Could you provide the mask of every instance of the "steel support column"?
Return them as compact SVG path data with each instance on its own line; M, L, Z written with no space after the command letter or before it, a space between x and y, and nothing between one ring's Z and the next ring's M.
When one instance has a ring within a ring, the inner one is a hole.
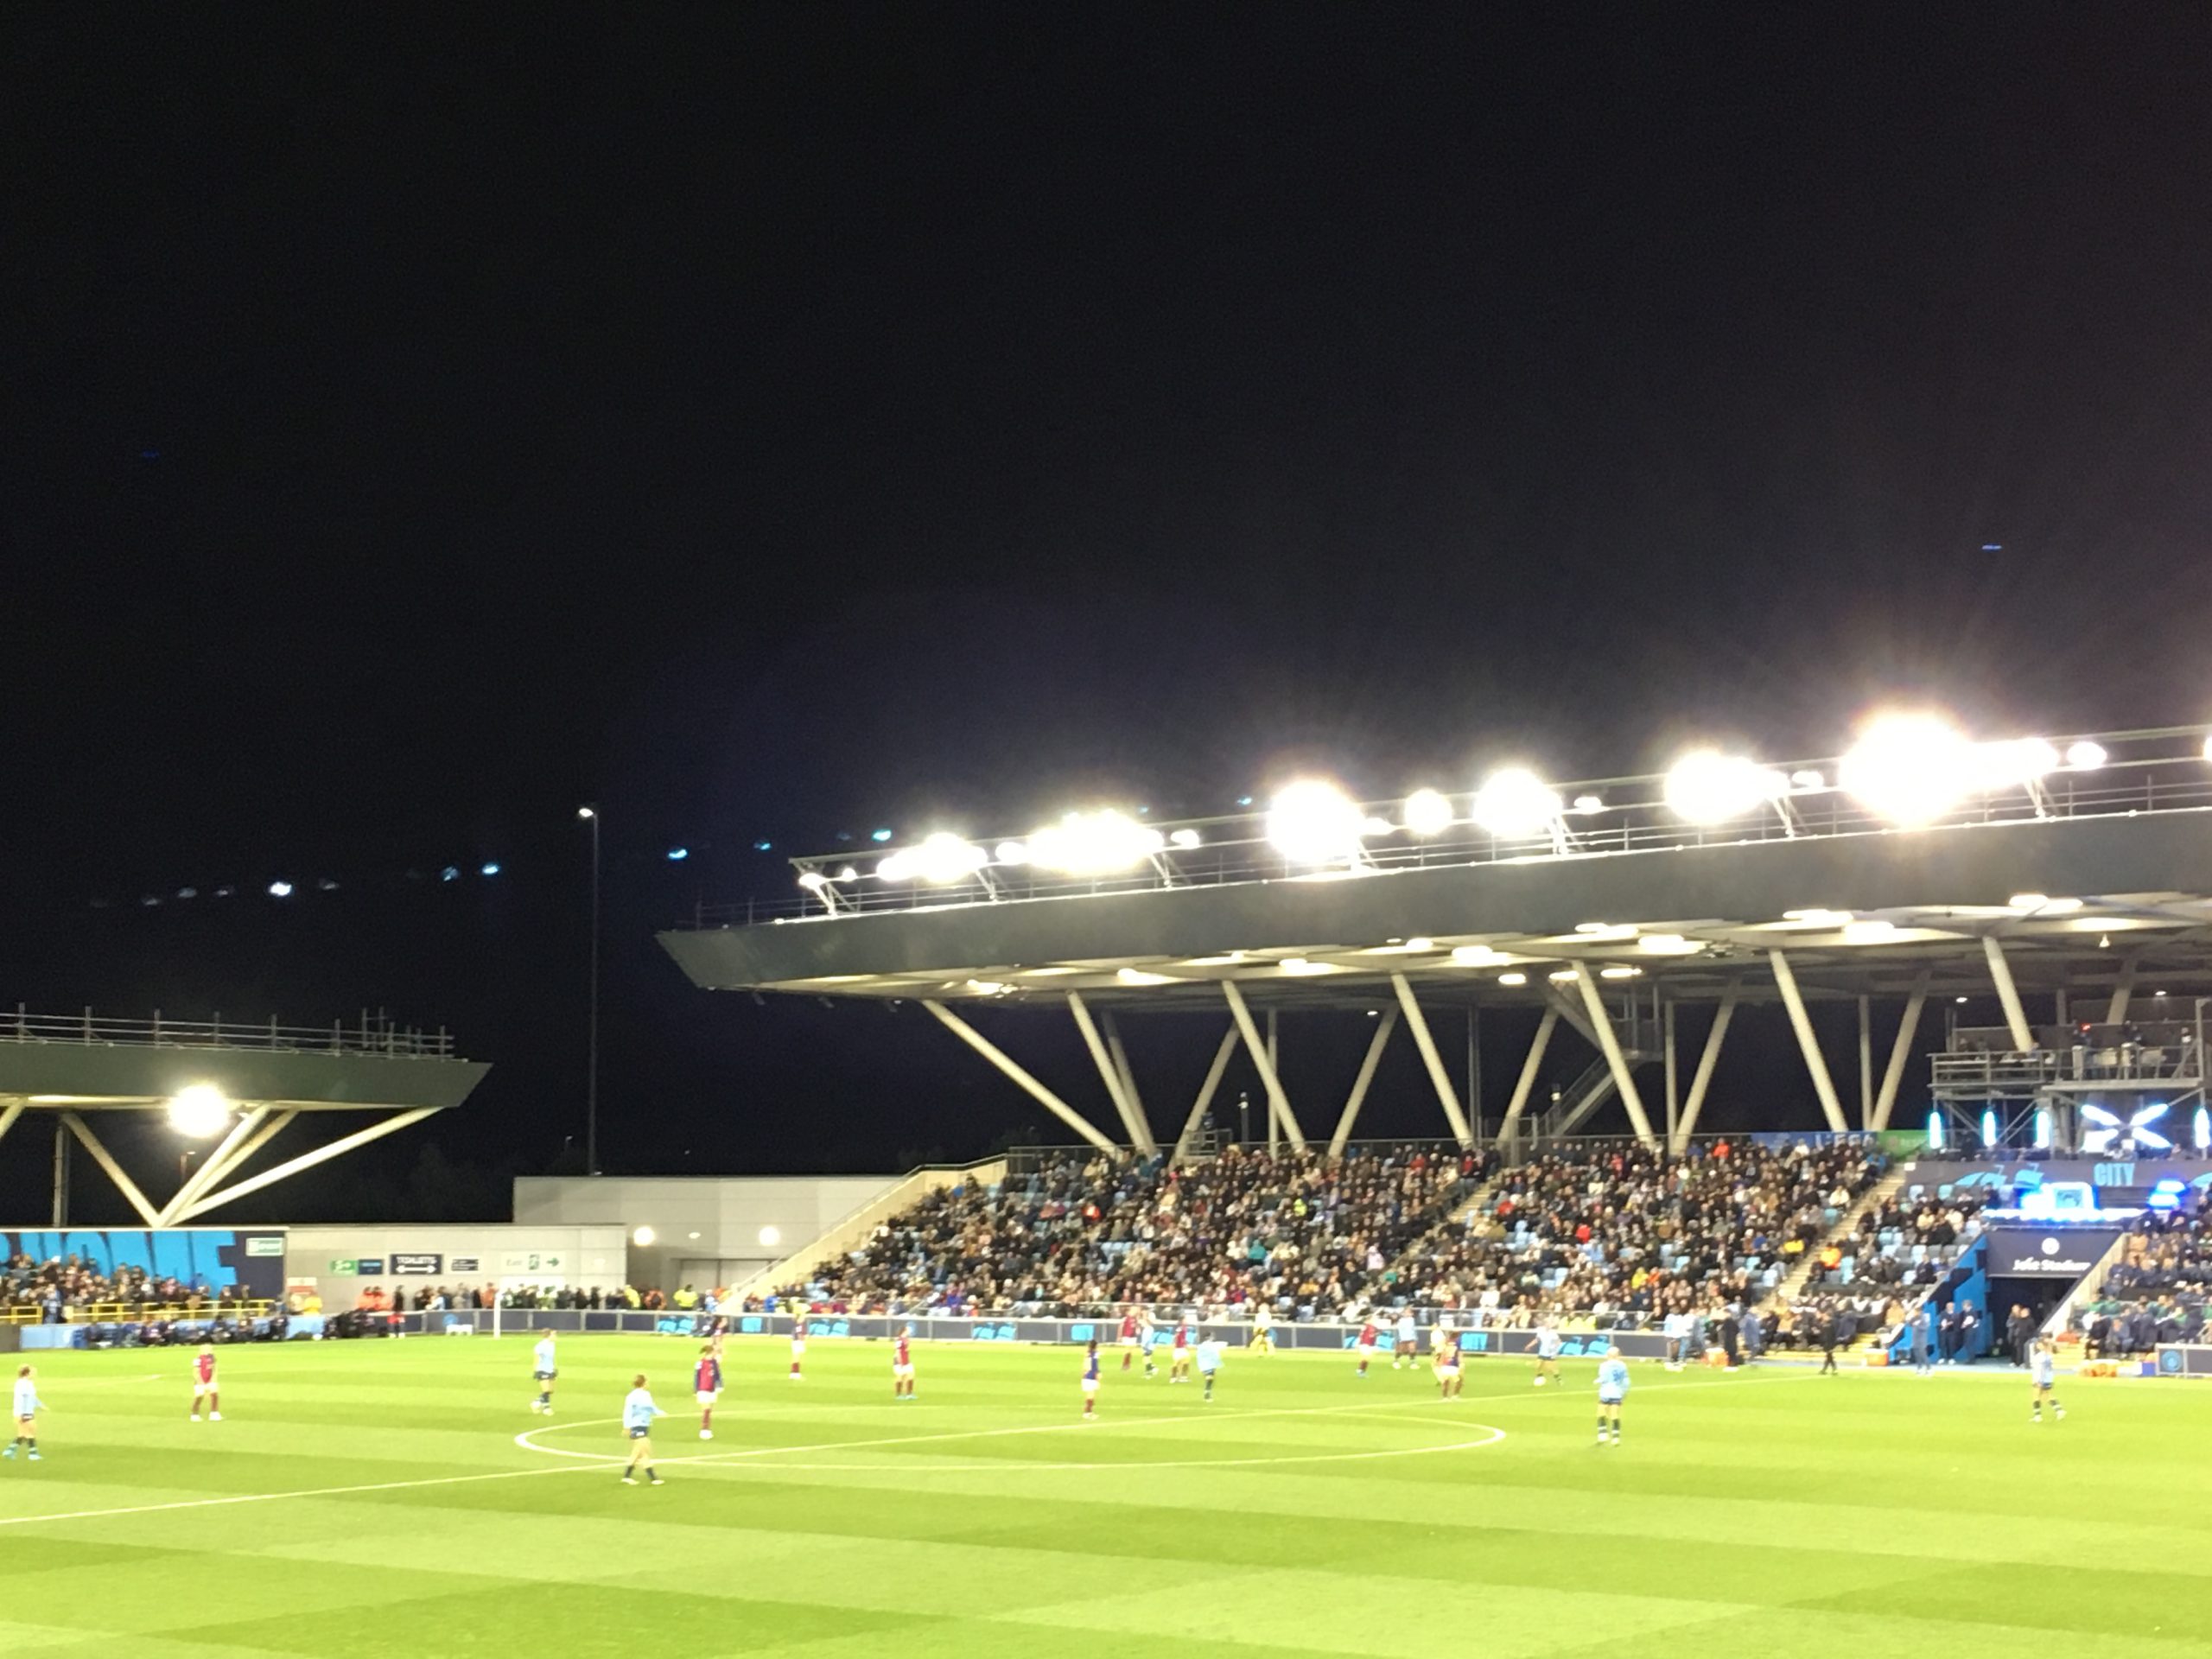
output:
M1052 1091L942 1003L925 999L922 1004L951 1032L1088 1142L1109 1154L1117 1154L1120 1148Z
M1679 1126L1670 1141L1670 1150L1678 1155L1686 1149L1694 1133L1740 995L1742 980L1732 978L1725 986L1695 1071Z
M240 1118L226 1137L162 1208L156 1226L170 1227L194 1199L245 1164L255 1152L296 1115L289 1112L280 1114L281 1121L268 1134L256 1138L256 1133L271 1116L273 1109L264 1106L251 1109Z
M1875 1104L1872 1126L1877 1132L1887 1128L1926 1000L1932 973L1924 968L1916 976L1904 1006L1901 1021Z
M1831 1076L1820 1047L1793 970L1783 951L1775 949L1769 953L1777 982L1824 1114L1832 1131L1847 1134L1848 1127Z
M1378 1014L1376 1027L1328 1146L1328 1155L1332 1160L1341 1159L1383 1052L1400 1017L1396 1007L1388 1007Z
M1472 1147L1471 1130L1407 976L1402 973L1392 973L1390 978L1408 1025L1426 1067L1454 1139L1463 1149Z
M268 1171L198 1198L181 1213L179 1219L188 1221L227 1203L351 1152L436 1114L438 1108L418 1108L399 1112L363 1129L283 1163Z
M2109 1026L2119 1026L2125 1021L2138 971L2139 959L2136 955L2131 954L2124 957L2103 1023Z
M1113 1012L1109 1008L1102 1012L1100 1020L1109 1051L1138 1127L1143 1131L1143 1142L1147 1156L1156 1156L1160 1149L1153 1130Z
M1645 1147L1656 1148L1657 1144L1631 1072L1597 987L1594 966L1585 966L1574 981L1581 994L1583 1003L1637 1138Z
M1670 999L1662 1005L1662 1031L1667 1144L1670 1149L1675 1149L1679 1135L1680 1104L1676 1037L1676 1006Z
M136 1183L109 1153L76 1112L65 1110L60 1116L62 1123L83 1143L130 1205L136 1210L149 1228L158 1226L158 1212Z
M2023 1052L2034 1051L2037 1045L2000 941L1994 934L1984 934L1981 941L2015 1048Z
M1859 1077L1862 1129L1872 1128L1873 1087L1872 1058L1871 997L1863 993L1858 999L1859 1033Z
M1189 1145L1216 1094L1241 1034L1234 1021L1224 1036L1177 1140L1170 1160L1179 1167L1186 1157Z
M1552 1036L1561 1019L1556 1007L1546 1006L1500 1125L1497 1145L1501 1150L1506 1148L1523 1113L1539 1076L1541 1063Z
M1296 1151L1302 1154L1308 1150L1306 1141L1292 1111L1268 1046L1262 1042L1240 987L1232 980L1224 979L1222 982L1225 997L1246 1046L1253 1058L1269 1103L1271 1115L1282 1125Z
M1097 1026L1079 993L1067 993L1067 1002L1084 1041L1107 1087L1109 1096L1123 1126L1132 1147L1147 1157L1157 1152L1146 1126L1141 1122L1122 1085L1121 1076L1101 1036Z
M28 1103L24 1098L18 1097L10 1101L3 1109L0 1109L0 1140L3 1140L26 1110Z

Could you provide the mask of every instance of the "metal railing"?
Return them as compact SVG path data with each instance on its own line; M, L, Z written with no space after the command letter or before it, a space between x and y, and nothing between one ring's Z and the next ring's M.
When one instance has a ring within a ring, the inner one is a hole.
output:
M1264 813L1147 823L1163 842L1127 872L1096 878L1057 875L992 855L972 877L943 885L878 876L877 867L896 847L792 858L804 892L789 898L697 908L683 925L701 929L830 918L874 912L948 908L1275 880L1332 880L1427 868L1578 859L1675 849L1894 833L1897 827L1840 788L1840 760L1773 763L1789 787L1755 813L1721 826L1691 825L1667 807L1662 774L1554 785L1563 808L1541 832L1517 837L1492 836L1463 817L1427 838L1402 829L1402 802L1366 803L1367 823L1354 849L1332 868L1290 867L1268 841ZM1974 789L1926 828L1953 829L2212 810L2212 766L2207 763L2204 728L2188 726L2059 741L2101 753L2095 766L2069 766L2018 783ZM995 848L992 837L976 838L978 849Z
M20 1002L11 1015L0 1016L0 1042L92 1046L245 1049L276 1052L321 1052L403 1058L455 1058L454 1039L442 1027L434 1032L397 1024L383 1014L363 1013L357 1022L334 1021L327 1027L286 1027L273 1017L264 1024L226 1021L219 1014L208 1020L169 1020L156 1010L149 1020L124 1020L99 1015L89 1007L74 1015L35 1014Z
M200 1321L222 1318L266 1317L276 1306L272 1300L247 1299L205 1300L180 1302L108 1302L64 1306L60 1324L76 1325L142 1322L149 1320ZM46 1322L43 1306L35 1302L0 1306L0 1325L34 1325Z

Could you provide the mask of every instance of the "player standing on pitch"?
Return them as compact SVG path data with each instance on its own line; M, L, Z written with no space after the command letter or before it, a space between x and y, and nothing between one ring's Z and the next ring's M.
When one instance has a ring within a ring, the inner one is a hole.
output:
M1626 1363L1617 1355L1609 1355L1600 1364L1598 1374L1599 1409L1598 1417L1598 1443L1601 1447L1607 1443L1607 1428L1610 1421L1611 1444L1618 1446L1620 1442L1620 1408L1630 1386L1630 1379Z
M1358 1360L1357 1375L1363 1378L1368 1373L1369 1366L1376 1353L1380 1334L1377 1325L1370 1317L1362 1326L1357 1337L1357 1351Z
M37 1448L35 1414L45 1408L36 1391L32 1366L24 1363L21 1368L13 1387L12 1412L16 1430L16 1438L0 1454L6 1459L15 1459L18 1446L26 1448L29 1461L42 1460Z
M540 1390L531 1406L532 1412L551 1414L552 1387L557 1374L555 1337L551 1330L541 1329L538 1340L533 1347L533 1376Z
M1440 1332L1433 1352L1433 1365L1441 1399L1458 1398L1463 1383L1461 1351L1456 1335L1447 1328Z
M702 1351L695 1367L695 1397L702 1412L699 1439L710 1441L714 1437L711 1427L713 1410L724 1384L717 1346L710 1341Z
M1198 1370L1204 1384L1203 1401L1210 1402L1213 1395L1214 1384L1220 1368L1224 1351L1224 1344L1214 1337L1207 1336L1198 1345L1196 1352Z
M635 1471L642 1465L652 1485L664 1484L653 1468L651 1431L653 1420L666 1414L656 1405L648 1389L645 1374L635 1376L632 1389L626 1397L623 1410L624 1427L632 1446L622 1475L622 1484L635 1485Z
M1271 1309L1264 1300L1255 1305L1251 1318L1250 1347L1255 1353L1271 1354L1274 1351L1272 1334L1273 1314Z
M1173 1332L1171 1349L1170 1382L1174 1384L1189 1381L1192 1353L1189 1325L1186 1319L1179 1317Z
M205 1398L208 1409L208 1421L222 1421L216 1375L216 1357L211 1345L202 1345L193 1363L193 1389L189 1421L196 1423L200 1421L200 1402Z
M1131 1368L1132 1361L1139 1343L1139 1326L1135 1313L1132 1311L1125 1311L1120 1321L1117 1340L1122 1350L1122 1370L1127 1373Z
M2031 1344L2030 1355L2032 1380L2031 1402L2031 1423L2041 1424L2043 1403L2048 1399L2052 1406L2056 1420L2063 1421L2065 1414L2064 1408L2055 1396L2055 1355L2049 1338L2039 1338Z
M791 1357L789 1377L791 1381L802 1380L802 1363L804 1353L808 1328L808 1320L806 1313L801 1311L795 1318L791 1340Z
M1096 1421L1095 1402L1100 1380L1100 1367L1097 1342L1095 1338L1089 1343L1082 1380L1083 1406L1083 1421Z
M1559 1380L1558 1358L1562 1346L1560 1335L1552 1317L1548 1316L1539 1320L1536 1329L1537 1362L1534 1386L1541 1387Z
M914 1398L914 1367L911 1354L912 1325L902 1325L896 1338L893 1360L894 1400L911 1400Z

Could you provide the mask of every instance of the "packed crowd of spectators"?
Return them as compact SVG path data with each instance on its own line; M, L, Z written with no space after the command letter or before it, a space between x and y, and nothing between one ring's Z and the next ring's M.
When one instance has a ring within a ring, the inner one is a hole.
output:
M86 1308L113 1306L203 1308L237 1301L236 1287L227 1285L208 1292L170 1277L156 1277L140 1267L126 1266L105 1273L74 1255L39 1262L19 1253L0 1265L0 1307L36 1306L42 1322L58 1323Z
M1860 1216L1849 1234L1822 1244L1808 1285L1830 1288L1857 1287L1861 1296L1924 1290L1942 1283L1951 1264L1978 1234L1984 1195L1957 1191L1943 1195L1913 1190L1891 1195Z
M1543 1154L1499 1175L1486 1216L1432 1233L1410 1255L1398 1294L1440 1306L1473 1309L1485 1322L1528 1323L1541 1310L1568 1318L1589 1316L1602 1328L1632 1328L1661 1323L1670 1312L1701 1317L1753 1305L1878 1176L1885 1160L1869 1142L1796 1143L1783 1148L1721 1140L1675 1156L1621 1143Z
M1319 1154L1274 1154L1238 1147L1194 1167L1172 1170L1163 1161L1068 1156L993 1185L947 1188L886 1223L851 1256L820 1264L813 1283L786 1287L784 1294L849 1311L1065 1313L1132 1300L1238 1308L1262 1300L1282 1312L1341 1308L1389 1292L1405 1249L1477 1189L1491 1169L1488 1154L1411 1147L1357 1152L1337 1163Z
M2107 1273L2095 1299L2077 1311L2076 1322L2090 1348L2103 1357L2145 1353L2163 1344L2204 1340L2212 1298L2212 1212L2202 1203L2191 1210L2142 1217L2122 1241L2120 1259Z

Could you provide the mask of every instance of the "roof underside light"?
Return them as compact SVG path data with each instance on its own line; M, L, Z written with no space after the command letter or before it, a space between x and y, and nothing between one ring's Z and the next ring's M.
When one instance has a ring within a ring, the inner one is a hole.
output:
M919 880L937 885L947 885L968 879L990 860L984 849L950 832L931 833L918 845L893 852L878 863L874 873L881 879L893 881Z
M1562 798L1532 771L1523 767L1507 767L1491 774L1474 795L1470 815L1473 822L1493 836L1507 840L1529 839L1543 834L1561 812Z
M1292 783L1274 795L1266 817L1266 839L1290 864L1325 865L1354 861L1360 852L1367 820L1360 807L1337 784L1323 779L1306 779Z
M1422 836L1433 836L1450 828L1456 816L1450 800L1441 791L1424 787L1407 798L1402 810L1402 825L1409 833Z
M1859 741L1841 760L1840 786L1872 812L1901 829L1924 826L1951 812L1973 786L1976 770L1974 747L1950 721L1934 714L1893 714L1878 716L1864 727Z
M1077 876L1109 874L1134 868L1163 849L1165 839L1160 831L1111 808L1086 812L1069 812L1056 823L1038 830L1028 839L1026 862L1051 872Z
M1747 817L1787 792L1789 785L1783 773L1744 757L1728 755L1712 750L1697 750L1683 755L1666 774L1662 792L1669 809L1689 823L1702 825L1719 824Z
M1502 986L1513 987L1525 986L1529 981L1525 972L1516 970L1502 973L1497 976L1497 982Z
M2091 771L2099 769L2107 764L2107 753L2102 746L2093 741L2084 740L2070 744L2065 753L2065 763L2068 769L2076 771Z
M1695 954L1704 948L1700 942L1674 933L1652 933L1641 936L1637 940L1638 950L1647 955L1662 956L1687 956Z

